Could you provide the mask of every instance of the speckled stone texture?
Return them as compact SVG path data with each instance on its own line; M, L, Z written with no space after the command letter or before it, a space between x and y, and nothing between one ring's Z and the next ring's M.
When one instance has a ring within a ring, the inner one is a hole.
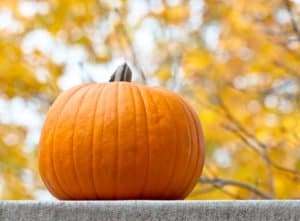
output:
M300 201L87 201L61 201L49 202L27 201L0 201L0 221L32 221L36 220L43 221L67 221L71 220L86 221L101 221L128 220L132 221L139 220L176 220L181 221L185 220L222 221L255 221L259 220L266 221L292 221L300 220Z

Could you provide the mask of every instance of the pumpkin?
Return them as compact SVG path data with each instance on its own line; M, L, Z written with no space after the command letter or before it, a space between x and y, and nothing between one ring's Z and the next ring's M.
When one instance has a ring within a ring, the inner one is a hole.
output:
M109 82L100 84L88 83L77 86L60 94L48 111L39 144L39 169L42 180L50 192L56 197L63 200L92 200L101 199L105 200L122 199L183 199L190 193L197 182L202 170L204 161L204 141L201 126L197 115L181 96L167 89L160 87L152 87L137 83L131 82L131 71L125 63L124 65L119 67Z

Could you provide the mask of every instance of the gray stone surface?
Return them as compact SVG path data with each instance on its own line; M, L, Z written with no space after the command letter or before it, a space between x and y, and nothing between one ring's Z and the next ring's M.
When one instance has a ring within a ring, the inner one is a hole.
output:
M266 221L292 221L300 220L300 201L61 201L49 202L27 201L0 201L0 221L32 221L36 220L45 221L67 221L72 220L85 221L108 220L106 221L121 220L128 220L132 221L139 220L176 220L180 221L185 220L222 221L255 221L259 220Z

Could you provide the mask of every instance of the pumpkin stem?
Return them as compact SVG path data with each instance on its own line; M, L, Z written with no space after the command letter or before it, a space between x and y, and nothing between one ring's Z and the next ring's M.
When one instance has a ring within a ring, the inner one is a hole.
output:
M128 63L123 63L125 64L120 65L113 74L110 79L109 82L124 81L131 82L132 77L132 73L128 65L126 64Z

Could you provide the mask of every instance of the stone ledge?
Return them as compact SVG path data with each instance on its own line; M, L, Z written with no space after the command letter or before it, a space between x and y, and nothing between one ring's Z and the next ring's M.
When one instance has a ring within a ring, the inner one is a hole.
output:
M76 220L80 221L121 220L128 220L132 221L137 220L156 220L180 220L222 221L256 221L260 220L269 221L292 221L300 220L300 201L59 201L49 202L27 201L0 201L0 221L32 221L36 220L43 221L70 221Z

